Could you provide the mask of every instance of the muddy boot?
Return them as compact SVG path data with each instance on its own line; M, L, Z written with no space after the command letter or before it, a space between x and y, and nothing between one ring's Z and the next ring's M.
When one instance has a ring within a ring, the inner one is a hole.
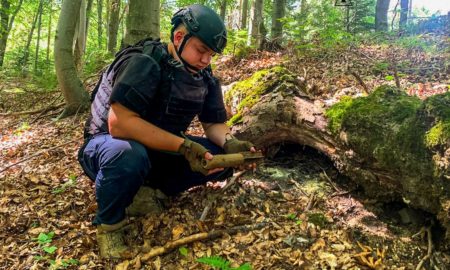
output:
M125 234L124 232L126 223L127 225L126 219L122 221L113 225L101 224L97 226L97 240L101 257L111 259L123 259L131 257L131 251L125 244L124 239Z
M144 216L148 214L160 214L164 209L168 201L168 197L159 190L157 188L156 190L146 186L142 186L138 191L133 200L133 203L127 207L126 212L128 216Z

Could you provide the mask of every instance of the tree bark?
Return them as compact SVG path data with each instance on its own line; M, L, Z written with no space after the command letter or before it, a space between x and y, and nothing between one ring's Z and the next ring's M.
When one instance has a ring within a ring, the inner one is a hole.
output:
M242 29L246 29L247 27L248 8L248 6L249 0L242 0L241 20L241 24L240 28Z
M49 3L49 15L48 30L47 41L46 58L46 62L49 63L50 61L50 50L52 31L52 16L53 12L52 7L53 1L51 0Z
M447 231L446 240L450 244L450 165L450 140L439 133L433 133L441 124L450 122L450 115L443 113L450 105L450 94L442 94L422 101L415 97L407 95L395 88L387 86L380 87L367 97L362 97L336 103L331 107L307 93L305 83L297 80L296 76L278 67L268 71L266 75L252 78L242 84L238 83L224 95L228 104L233 104L237 114L229 121L235 124L232 129L236 137L251 141L260 149L276 149L277 145L288 142L309 146L328 156L338 170L364 189L366 196L385 202L390 201L406 201L411 207L433 213ZM256 91L247 87L257 79ZM328 100L340 100L338 95Z
M86 10L86 21L85 32L85 36L84 40L87 41L89 31L90 21L91 12L92 10L93 0L88 0ZM86 44L84 47L84 54L86 49Z
M86 10L87 12L86 5L86 0L81 0L81 4L79 13L78 21L76 26L76 30L74 38L74 54L75 64L78 70L82 69L81 68L83 55L84 55L86 43L86 25L87 27L86 18Z
M260 26L263 25L263 18L262 14L263 8L263 0L254 0L251 11L251 22L249 30L250 36L249 34L250 41L249 39L251 45L259 47L262 42L263 37L261 31L263 28Z
M97 16L98 20L97 25L97 38L98 44L100 51L102 48L102 41L103 31L102 33L103 27L103 0L97 0Z
M390 0L377 0L376 6L375 23L375 27L377 31L387 31L388 29L388 11Z
M78 77L73 55L73 39L75 35L77 21L80 14L81 0L67 0L63 2L58 22L55 40L55 66L58 82L66 103L65 109L59 117L64 117L72 115L79 111L83 111L88 108L89 99L88 93L83 88L81 80Z
M43 0L40 0L39 4L38 9L34 17L30 31L28 35L27 42L23 53L23 57L20 62L22 63L20 64L24 67L26 66L28 62L30 46L32 41L32 39L37 22L39 14L39 10L40 10L43 4Z
M124 39L124 46L131 45L137 42L142 39L149 37L155 38L159 38L160 34L160 0L129 0L129 10L126 23L126 31Z
M42 18L43 8L43 4L39 6L38 14L38 18L37 27L38 27L37 32L37 38L35 52L34 71L34 73L36 73L38 68L39 56L40 42L42 23Z
M225 22L226 10L227 4L227 0L222 0L220 3L220 17L221 17L223 22Z
M409 0L400 0L401 2L400 1L401 10L400 15L400 19L399 23L400 29L402 29L406 26L407 22L408 16Z
M120 6L121 2L120 0L110 0L109 12L108 33L108 51L112 54L116 53L117 41L117 36L118 32L119 24Z
M281 47L283 30L283 25L281 21L281 19L285 17L285 14L286 0L274 0L273 3L272 27L271 36L272 34L272 42Z
M1 3L0 18L1 30L0 35L1 33L0 42L0 66L4 65L3 64L3 61L6 48L7 38L8 40L9 31L8 27L9 19L10 4L9 0L2 0Z

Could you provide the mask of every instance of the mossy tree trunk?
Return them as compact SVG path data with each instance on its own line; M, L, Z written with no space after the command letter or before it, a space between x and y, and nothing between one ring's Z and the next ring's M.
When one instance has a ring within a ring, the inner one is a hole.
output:
M424 210L435 215L447 231L446 238L450 244L450 93L435 96L423 101L407 95L395 88L389 87L381 87L366 97L352 98L344 98L338 103L330 107L306 93L304 84L297 81L295 76L282 68L277 67L270 70L260 71L247 80L238 83L225 94L226 103L232 106L235 115L229 120L237 137L244 138L253 142L260 148L267 148L285 142L291 142L312 147L328 156L338 170L362 187L367 195L385 201L402 200L408 203L411 207Z

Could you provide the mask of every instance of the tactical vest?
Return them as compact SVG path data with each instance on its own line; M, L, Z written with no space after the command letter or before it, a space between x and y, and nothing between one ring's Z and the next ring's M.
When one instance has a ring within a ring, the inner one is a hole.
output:
M101 133L109 133L108 128L108 114L110 107L110 98L115 80L119 70L125 62L135 55L141 53L151 56L159 65L161 69L161 79L157 94L154 99L154 101L142 117L143 119L165 130L177 135L182 131L185 131L195 116L202 111L203 103L209 87L220 87L216 80L212 76L211 71L209 68L202 71L198 76L194 77L185 71L180 63L171 58L166 50L165 45L156 40L146 39L124 49L117 53L115 59L106 71L102 75L91 96L91 115L86 122L84 135L85 139L89 139L93 135ZM192 91L185 91L189 89Z

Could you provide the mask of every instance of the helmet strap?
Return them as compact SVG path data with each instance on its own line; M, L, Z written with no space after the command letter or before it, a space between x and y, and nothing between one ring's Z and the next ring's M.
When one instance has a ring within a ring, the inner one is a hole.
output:
M185 61L181 55L184 48L187 42L193 35L192 35L189 33L185 35L181 44L178 49L175 49L177 55L179 59L180 59L184 66L197 72L201 70L191 65Z

